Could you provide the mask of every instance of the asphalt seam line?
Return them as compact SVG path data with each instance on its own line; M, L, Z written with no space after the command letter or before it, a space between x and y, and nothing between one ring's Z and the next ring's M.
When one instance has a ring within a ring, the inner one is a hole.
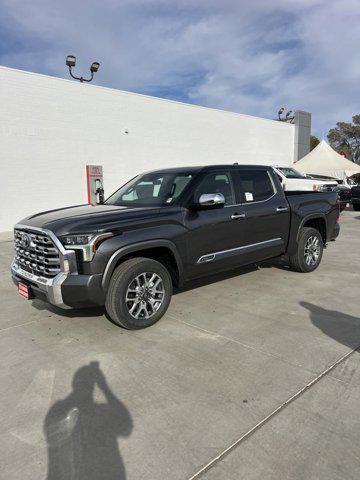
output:
M275 416L287 406L298 398L308 390L330 372L340 364L352 355L355 351L359 350L360 346L359 344L357 347L341 357L297 392L280 405L268 415L249 430L224 450L211 460L187 480L197 480L237 447L241 443L243 442Z
M1 328L0 330L0 334L8 330L25 326L39 321L39 319L36 319L22 324L14 325L7 327Z
M307 368L300 364L296 363L290 362L280 355L275 354L259 348L256 346L251 345L240 342L239 340L228 337L220 333L217 333L213 331L205 329L196 325L192 324L182 320L179 320L173 317L170 317L175 321L179 321L184 324L188 326L208 334L214 336L221 338L225 340L229 343L231 342L241 346L249 350L251 350L264 355L278 360L286 364L300 369L307 373L314 374L315 372Z

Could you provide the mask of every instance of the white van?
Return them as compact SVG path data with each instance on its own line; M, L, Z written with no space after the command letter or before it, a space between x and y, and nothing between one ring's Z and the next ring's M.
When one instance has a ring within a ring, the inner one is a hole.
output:
M292 167L285 167L277 166L273 167L285 191L333 191L337 190L338 185L336 181L324 181L308 178L303 175L297 171Z

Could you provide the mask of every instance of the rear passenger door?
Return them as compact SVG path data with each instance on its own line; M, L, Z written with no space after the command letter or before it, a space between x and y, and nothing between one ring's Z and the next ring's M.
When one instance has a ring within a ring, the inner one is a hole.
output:
M246 239L246 247L243 251L243 258L245 263L262 260L279 255L285 252L288 239L290 216L290 208L281 187L274 177L272 170L265 167L246 167L240 168L236 171L234 183L238 189L238 194L241 200L242 211L245 215L244 221L241 222L242 232Z

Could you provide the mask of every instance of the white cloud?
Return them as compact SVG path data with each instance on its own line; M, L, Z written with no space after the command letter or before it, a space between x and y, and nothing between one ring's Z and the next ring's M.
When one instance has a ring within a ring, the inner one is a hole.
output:
M312 111L314 131L322 136L339 120L349 120L353 114L360 112L360 98L359 94L360 66L358 47L360 39L360 9L358 0L254 0L250 1L228 0L156 0L50 1L0 0L2 15L2 46L0 50L0 64L67 77L64 60L67 53L77 54L79 71L87 69L92 60L100 60L101 68L96 78L97 83L113 87L189 100L195 103L268 117L274 116L280 105Z

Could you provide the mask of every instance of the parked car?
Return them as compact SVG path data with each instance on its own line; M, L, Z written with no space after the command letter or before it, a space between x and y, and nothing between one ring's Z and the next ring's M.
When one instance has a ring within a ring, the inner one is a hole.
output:
M346 185L339 183L337 190L339 199L340 211L342 211L351 203L352 199L352 188Z
M356 185L351 188L351 202L354 210L356 211L360 211L360 185Z
M220 165L216 166L182 168L154 171L137 176L114 193L101 205L84 205L48 211L27 217L15 226L15 246L16 254L11 267L13 279L21 295L26 298L38 297L56 306L76 308L103 305L115 323L129 329L138 329L154 324L163 316L169 305L173 289L192 279L271 258L285 256L290 266L298 272L311 272L319 266L326 243L336 238L339 232L337 196L335 192L284 192L275 170L270 167L243 165Z
M298 172L295 168L291 167L286 167L278 166L273 168L277 174L280 181L285 191L333 191L337 189L337 184L335 180L324 180L314 179L310 177L307 177Z

